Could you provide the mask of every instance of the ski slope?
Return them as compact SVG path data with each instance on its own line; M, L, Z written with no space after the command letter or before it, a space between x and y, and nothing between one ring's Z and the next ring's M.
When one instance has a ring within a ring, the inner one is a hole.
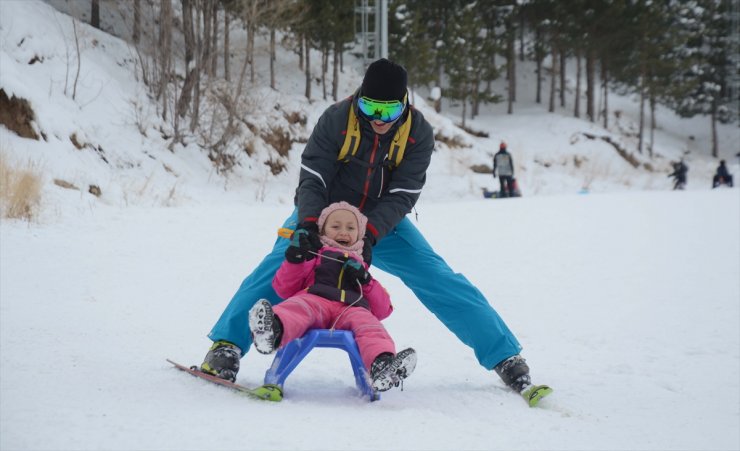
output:
M740 189L678 192L637 192L419 204L417 224L438 252L482 290L522 342L535 382L551 384L556 392L533 410L474 360L473 352L456 340L395 277L375 272L391 293L397 310L385 323L400 347L415 346L420 362L403 389L385 392L380 402L369 403L356 395L349 359L339 350L315 349L287 380L283 403L257 402L179 372L164 361L168 357L186 364L199 364L211 342L205 336L245 275L268 249L288 209L226 202L171 208L107 207L52 226L4 221L0 230L0 449L129 449L399 449L738 450L740 347ZM243 360L237 382L250 386L260 384L272 358L251 351Z

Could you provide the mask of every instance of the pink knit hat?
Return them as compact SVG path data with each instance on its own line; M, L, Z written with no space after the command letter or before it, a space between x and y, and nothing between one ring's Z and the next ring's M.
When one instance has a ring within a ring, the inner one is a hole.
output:
M356 207L344 201L340 201L331 204L322 210L317 222L319 230L322 231L326 220L331 213L337 210L347 210L354 214L357 219L359 228L358 238L364 237L368 220Z
M321 213L318 219L317 224L321 234L320 238L323 244L332 247L346 250L353 253L362 261L362 252L364 244L364 237L368 220L358 209L345 201L333 203L326 207ZM350 246L344 246L332 240L323 234L323 227L329 215L336 210L347 210L354 214L358 222L358 241Z

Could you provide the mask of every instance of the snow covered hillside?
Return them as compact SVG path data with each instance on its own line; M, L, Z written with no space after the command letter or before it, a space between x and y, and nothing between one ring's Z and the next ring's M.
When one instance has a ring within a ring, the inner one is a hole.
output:
M256 203L291 204L293 195L285 195L283 187L297 181L299 155L314 123L332 100L306 100L303 96L303 76L297 68L297 57L287 50L278 51L278 92L265 87L266 69L258 72L258 84L248 87L253 113L246 119L258 129L234 141L228 151L238 165L225 175L216 171L196 133L169 151L167 137L172 127L162 120L139 75L139 61L133 46L80 22L77 33L80 43L80 77L75 85L77 56L72 18L39 1L4 1L0 3L0 86L7 95L27 99L35 115L34 127L40 140L23 139L0 126L0 148L13 165L32 165L43 179L40 220L53 221L67 213L75 215L100 205L180 205L211 200L217 192L224 198L235 196ZM451 200L480 198L482 188L499 189L491 175L472 172L473 165L491 165L491 156L502 139L508 143L516 164L519 183L525 196L575 193L585 189L595 193L629 190L666 190L673 186L667 177L671 162L685 156L690 167L688 189L707 189L718 161L709 157L709 121L705 118L682 120L660 109L654 160L636 152L636 99L611 96L612 113L620 115L610 119L610 129L573 117L569 107L552 114L532 102L534 78L528 65L522 65L519 96L514 115L503 114L504 105L490 106L466 125L489 136L479 139L454 125L460 120L454 108L445 108L446 115L439 115L424 102L422 92L412 98L435 128L437 148L424 198L432 200ZM721 153L737 176L738 128L733 124L719 127ZM340 79L340 96L348 95L361 83L362 65L348 53L345 72ZM275 125L290 135L294 142L287 158L279 156L261 134ZM610 137L635 159L637 169L600 138ZM49 2L78 15L86 11L78 2L54 1ZM257 67L267 68L265 41L258 41ZM279 161L286 169L275 177L267 163ZM237 28L232 37L235 47L243 36ZM304 118L305 125L288 121L286 117ZM313 97L321 97L318 85Z
M740 318L740 206L738 189L535 197L511 200L422 203L417 224L440 254L482 290L521 340L536 382L551 384L556 392L532 410L494 375L478 365L471 350L459 343L395 278L375 271L392 296L397 310L385 323L399 347L414 346L420 356L416 372L406 381L404 391L391 390L374 404L357 397L349 361L341 351L324 349L313 351L286 381L284 402L276 404L250 400L177 371L164 358L198 365L211 343L205 336L246 273L261 259L290 208L241 204L173 207L101 207L94 216L75 218L61 225L28 227L25 223L3 223L0 233L0 450L226 449L611 450L737 450L740 445ZM238 381L246 385L260 384L272 358L252 351L243 359Z

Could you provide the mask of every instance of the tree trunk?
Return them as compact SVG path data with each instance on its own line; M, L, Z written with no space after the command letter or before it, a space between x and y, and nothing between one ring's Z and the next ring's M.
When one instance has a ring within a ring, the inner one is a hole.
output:
M274 91L276 88L275 66L276 54L276 33L275 28L271 26L270 31L269 56L270 78L270 86Z
M644 120L645 112L644 114L645 100L645 75L643 69L640 84L640 109L639 113L638 152L642 153L643 148L644 134Z
M513 71L512 67L514 63L513 62L507 63L508 85L508 95L507 114L513 114L513 107L515 92L515 79L512 75Z
M305 38L302 34L299 38L299 69L304 72L304 49L305 45L304 44Z
M648 150L650 158L653 158L654 138L654 132L657 126L656 115L656 100L652 92L649 97L649 102L651 114L650 127L650 141L648 146Z
M480 72L476 72L475 79L472 86L471 113L471 119L475 119L475 118L479 113L480 99L480 95L479 95L481 80L480 76Z
M560 88L559 92L560 98L560 104L561 108L565 108L566 104L565 96L566 90L566 52L563 48L560 53Z
M712 156L716 158L720 157L719 156L718 149L717 121L717 101L715 98L712 102L711 121L712 145Z
M192 113L189 128L192 133L195 130L199 122L201 85L202 74L204 47L201 30L202 5L199 0L196 4L194 22L195 26L195 30L194 34L195 38L195 79L193 89L193 98Z
M443 71L441 65L438 61L435 69L437 77L435 82L440 91L440 95L435 99L434 104L434 108L437 113L441 113L442 107L442 99L443 93L442 89Z
M587 109L586 113L588 118L591 122L595 122L595 60L592 49L588 49L586 53L586 79L587 83L586 85Z
M338 100L339 68L340 65L339 58L341 43L334 43L333 62L333 70L332 93L332 97L335 102Z
M539 50L536 50L536 56L535 54L536 64L536 103L541 103L541 91L542 69L542 57ZM538 28L535 33L535 46L541 45L540 32Z
M172 11L171 6L171 0L160 0L159 41L159 46L158 44L160 75L159 84L157 94L157 98L162 101L162 116L164 120L167 120L168 107L167 88L170 76L171 58Z
M99 0L91 0L91 25L96 28L100 30L100 5Z
M219 2L212 2L212 37L211 50L210 73L211 76L216 77L217 75L218 51L218 6Z
M232 106L238 105L238 101L244 88L244 83L246 76L246 70L249 63L248 59L244 57L243 63L241 69L239 73L239 79L237 83L237 91L233 98L231 102ZM236 114L236 111L232 111L229 117Z
M603 115L603 126L606 130L608 127L608 69L608 61L605 56L601 61L601 73L603 96L604 100L602 113Z
M550 92L549 99L548 112L555 112L555 104L557 84L557 78L558 70L556 69L558 65L557 56L558 58L558 51L555 46L556 45L551 45L551 73Z
M247 57L250 63L250 81L253 85L255 82L255 76L254 53L255 41L256 25L251 21L248 25L247 53Z
M516 85L515 66L516 62L515 37L515 30L508 30L507 37L506 59L507 59L506 65L508 86L508 97L507 114L513 114L513 104L516 99Z
M81 57L77 27L76 25L77 21L75 18L72 18L73 28L74 32L77 64L76 74L73 86L73 90L72 99L75 100L76 98L76 92L81 66Z
M305 79L306 83L305 90L305 95L310 102L311 98L311 82L310 59L310 49L308 44L308 40L304 37L305 41Z
M211 47L212 39L212 12L213 10L210 2L202 2L203 20L203 34L202 38L203 46L203 52L199 68L201 71L205 71L209 78L212 76L211 65L212 45Z
M182 28L185 47L185 69L186 75L177 105L176 111L178 116L184 118L190 106L194 84L195 83L197 67L192 66L195 50L195 40L193 26L193 16L192 18L193 9L192 0L181 0L182 10Z
M134 10L133 27L132 38L134 45L138 44L140 40L141 26L141 0L134 0L133 8Z
M520 43L519 48L519 60L524 63L525 57L525 41L524 36L525 20L523 8L520 8L519 11L519 43Z
M465 128L466 126L467 103L467 96L463 94L462 103L462 107L463 105L461 118L462 120L462 127ZM468 88L463 88L466 89Z
M326 79L326 75L328 68L328 48L326 45L322 48L321 55L321 65L322 63L321 69L322 73L321 77L322 87L322 96L323 100L327 100Z
M492 83L493 82L492 77L487 77L486 84L486 91L485 89L486 94L490 94L491 93ZM496 56L495 58L496 52L497 51L494 51L490 52L491 63L491 67L496 67L495 64ZM493 33L493 31L488 29L488 33Z
M514 31L513 29L509 37L508 48L508 55L507 59L512 63L507 67L508 73L508 84L512 102L516 102L517 98L516 69L516 59L515 38ZM513 112L513 104L512 106L512 114Z
M224 51L224 57L223 61L224 67L224 77L226 81L231 81L230 72L230 34L229 30L230 24L230 17L229 13L225 9L224 14L224 43L223 47Z
M575 96L574 103L574 117L580 118L580 97L581 89L582 67L582 62L581 53L580 49L576 49L576 61L577 65L576 80Z
M413 84L413 79L408 79L407 84L409 91L410 96L408 100L409 101L412 106L416 103L415 100L416 90L414 82Z

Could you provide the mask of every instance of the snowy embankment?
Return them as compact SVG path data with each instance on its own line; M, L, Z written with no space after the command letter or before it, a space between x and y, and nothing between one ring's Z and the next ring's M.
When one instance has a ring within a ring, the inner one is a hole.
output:
M0 231L0 449L13 449L604 449L717 449L739 449L740 300L740 189L680 192L649 192L420 204L418 225L441 254L485 293L523 343L536 382L551 384L557 391L538 408L530 409L493 374L478 366L471 351L461 344L394 277L376 273L392 294L397 311L385 322L400 347L414 346L419 354L419 366L404 388L385 393L380 402L370 403L356 397L348 359L337 350L315 350L287 380L285 401L275 404L253 401L177 372L164 361L168 357L190 365L200 362L210 342L204 337L242 279L269 247L288 209L235 203L173 208L106 207L54 226L3 221ZM243 360L239 383L258 385L272 359L251 351Z

